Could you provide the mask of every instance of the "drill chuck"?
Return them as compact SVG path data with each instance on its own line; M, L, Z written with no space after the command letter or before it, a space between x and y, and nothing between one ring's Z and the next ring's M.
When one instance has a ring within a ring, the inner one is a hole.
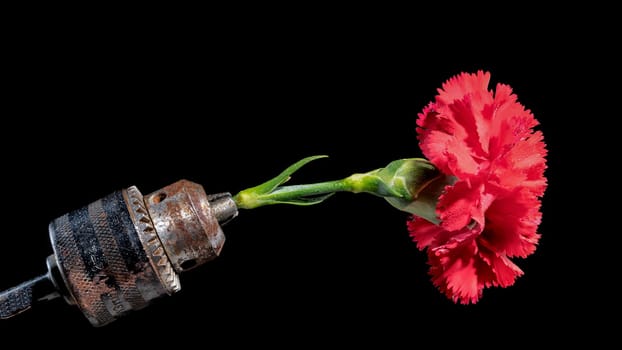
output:
M48 225L53 254L47 258L48 273L1 293L0 294L0 317L7 318L30 308L33 303L62 295L68 303L77 306L93 326L103 326L132 311L146 307L152 300L180 291L179 273L193 268L211 260L219 255L226 239L220 226L237 216L237 208L229 193L207 195L201 185L185 180L181 180L145 196L134 186L110 194L86 206L56 218Z

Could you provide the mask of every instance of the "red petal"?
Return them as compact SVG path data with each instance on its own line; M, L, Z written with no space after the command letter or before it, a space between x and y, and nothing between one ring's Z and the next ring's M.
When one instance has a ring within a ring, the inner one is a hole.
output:
M540 236L536 233L541 220L540 202L536 197L526 191L515 191L501 198L497 198L488 209L486 212L486 225L481 235L481 239L495 252L503 255L525 257L534 252Z
M482 148L482 143L480 139L480 132L487 134L488 126L488 121L483 118L482 114L486 102L492 102L492 94L487 93L487 95L481 94L471 94L464 97L462 99L456 100L448 106L451 112L452 118L460 127L461 135L454 135L460 138L466 147L471 151L473 155L484 159L487 155L486 151Z
M473 303L477 302L482 293L483 287L478 284L478 269L482 264L478 262L477 251L477 247L474 240L472 239L450 249L445 249L445 247L440 247L430 250L428 256L431 267L430 272L433 284L442 292L455 302L459 302L463 304Z
M435 102L430 104L419 117L417 122L420 144L422 150L426 157L446 173L461 178L475 174L481 169L481 163L487 164L487 157L488 137L484 138L486 142L485 146L479 133L488 135L490 121L482 116L487 106L493 103L492 93L486 90L489 77L480 72L480 76L464 74L453 78L443 85L444 90L440 90Z
M522 276L524 272L505 256L496 254L486 249L480 248L480 252L479 255L489 268L480 267L480 271L482 272L487 271L491 273L487 275L481 272L479 284L483 287L497 286L506 287L513 285L517 277Z
M477 173L479 166L468 143L467 137L469 133L454 118L453 113L446 107L431 105L419 116L417 132L419 133L420 147L425 156L442 171L447 174L459 176L457 177L469 176Z
M502 84L498 84L495 95L494 108L494 115L491 126L490 151L490 158L495 159L501 156L510 149L518 142L526 137L533 132L532 130L538 123L534 116L520 104L509 86Z
M484 215L481 205L481 201L483 194L484 186L480 183L472 183L468 181L458 181L452 186L447 187L444 194L440 197L436 212L441 220L441 226L448 231L455 231L460 230L470 224L472 219L474 219L481 224L485 223L483 219Z
M418 248L422 250L426 247L430 246L439 236L444 231L441 227L434 224L424 219L416 217L414 217L406 223L411 236L416 243Z
M429 250L428 257L432 279L435 286L455 302L459 302L463 304L476 303L480 298L485 287L497 286L506 287L512 285L518 277L524 273L504 255L494 253L486 247L479 244L475 236L471 234L470 238L460 241L453 241L449 244L440 246Z
M478 71L476 74L462 73L447 80L438 91L437 102L447 104L449 104L455 100L460 99L469 94L487 91L490 79L490 73L488 72Z
M508 85L498 84L495 92L487 90L491 74L479 71L475 74L461 73L444 83L434 101L426 107L417 120L418 139L424 155L444 173L459 178L455 184L446 188L438 203L437 213L442 222L438 227L422 219L415 219L407 224L410 232L420 250L427 247L432 280L439 289L456 302L473 303L478 300L484 287L512 285L522 272L508 257L516 256L525 257L535 250L539 237L537 231L541 218L539 197L543 195L546 188L546 147L541 133L532 130L538 123L534 116L520 104Z
M502 187L506 189L512 189L518 187L523 187L527 188L533 193L538 196L543 195L546 185L546 179L543 174L546 168L546 162L545 157L547 153L541 132L537 131L532 135L525 139L519 142L500 159L497 166L493 172L498 183Z

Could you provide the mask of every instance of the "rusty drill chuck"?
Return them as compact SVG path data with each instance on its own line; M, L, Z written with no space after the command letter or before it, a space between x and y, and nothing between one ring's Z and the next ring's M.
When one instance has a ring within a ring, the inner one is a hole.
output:
M34 303L63 296L68 303L76 305L94 326L103 326L132 311L144 308L153 300L165 295L170 295L180 290L179 274L218 257L226 239L220 226L237 216L237 208L229 193L207 195L201 185L185 180L181 180L145 196L134 186L115 192L88 205L53 220L49 226L50 240L54 253L47 258L48 273L0 293L0 318L8 318L30 308Z

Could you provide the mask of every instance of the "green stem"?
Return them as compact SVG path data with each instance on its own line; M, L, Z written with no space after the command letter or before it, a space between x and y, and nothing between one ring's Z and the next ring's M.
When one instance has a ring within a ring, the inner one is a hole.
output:
M289 167L276 177L267 181L260 185L241 191L232 198L240 209L251 209L274 204L311 205L320 203L337 192L366 193L385 198L389 203L398 209L423 217L434 223L438 222L435 213L437 200L445 186L453 183L453 179L443 175L427 160L418 158L402 159L391 162L385 167L365 173L354 174L343 179L309 184L283 186L291 177L291 175L307 163L326 156L313 156L302 159Z
M308 205L314 204L327 198L336 192L353 191L352 183L347 179L336 180L318 183L286 186L279 186L274 191L267 193L251 193L242 191L233 197L238 207L244 209L251 209L272 204L285 204Z
M280 187L272 193L266 196L274 200L281 201L286 201L303 197L310 197L337 192L352 191L352 186L345 178L340 180L336 180L318 183L309 184L293 185Z

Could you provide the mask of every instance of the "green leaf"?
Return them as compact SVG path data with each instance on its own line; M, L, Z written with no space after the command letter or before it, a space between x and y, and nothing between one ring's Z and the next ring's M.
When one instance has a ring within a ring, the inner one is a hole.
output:
M328 197L323 198L319 197L313 199L310 197L306 199L298 198L285 200L272 198L269 196L282 187L279 187L291 179L292 174L308 163L314 160L329 157L325 155L317 155L304 158L285 169L285 170L275 177L257 186L243 190L236 194L233 198L239 208L250 209L265 205L281 203L300 205L309 205L319 203Z
M287 168L276 177L262 184L250 189L259 194L264 194L269 193L273 191L279 186L285 183L290 180L292 174L298 170L305 165L314 160L329 157L326 155L317 155L304 158L297 162Z
M308 206L318 204L331 197L335 193L330 193L326 194L312 197L305 197L287 200L270 200L264 203L267 205L270 204L287 204L301 206Z

